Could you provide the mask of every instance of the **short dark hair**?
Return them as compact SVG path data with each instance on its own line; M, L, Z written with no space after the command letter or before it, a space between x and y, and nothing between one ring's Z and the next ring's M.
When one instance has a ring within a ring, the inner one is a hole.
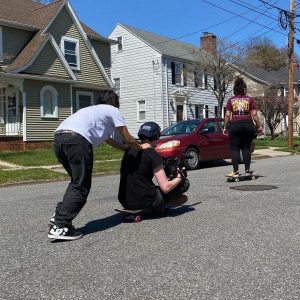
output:
M104 104L111 105L117 108L119 108L119 97L114 91L110 90L104 90L102 91L101 91L96 101L96 104Z
M247 86L243 79L244 78L238 77L237 77L234 83L234 85L233 89L234 95L246 95L247 91Z

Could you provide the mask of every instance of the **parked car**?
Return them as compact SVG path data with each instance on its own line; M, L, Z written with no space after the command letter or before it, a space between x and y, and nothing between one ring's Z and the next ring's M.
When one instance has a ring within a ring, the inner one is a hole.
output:
M222 118L204 118L202 119L195 119L178 122L162 131L160 139L157 142L155 149L163 158L178 157L184 155L186 156L185 163L187 169L192 170L196 169L200 162L217 160L230 158L230 138L222 133L224 121ZM251 150L254 151L254 143Z

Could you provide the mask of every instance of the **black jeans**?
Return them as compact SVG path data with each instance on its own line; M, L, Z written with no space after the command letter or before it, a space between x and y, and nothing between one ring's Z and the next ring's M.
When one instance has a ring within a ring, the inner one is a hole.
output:
M79 134L73 133L63 133L61 134L55 134L54 139L54 151L57 158L71 177L71 181L68 186L62 201L57 204L55 215L55 224L59 226L72 226L72 221L78 214L85 204L91 187L93 163L93 149L92 144Z
M250 170L251 158L251 152L250 147L256 131L252 120L248 121L240 121L234 122L230 124L229 133L231 144L231 155L233 167L234 172L238 171L238 166L240 159L240 152L242 152L243 161L245 166L245 170Z
M149 209L155 211L153 212L161 213L163 210L165 206L167 201L170 200L175 199L183 194L188 190L190 186L190 181L186 178L184 178L179 184L179 185L175 187L172 191L166 194L162 192L159 186L157 186L156 191L155 199L154 200L150 207L146 207L143 209Z

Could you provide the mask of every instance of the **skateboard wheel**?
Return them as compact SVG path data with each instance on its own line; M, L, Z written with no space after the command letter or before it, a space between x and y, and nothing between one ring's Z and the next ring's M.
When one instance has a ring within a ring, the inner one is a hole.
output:
M254 180L257 178L254 176L252 176L251 179Z
M227 182L230 182L231 181L230 178L227 178Z
M134 215L134 222L141 222L142 220L142 219L140 215L136 215L135 217Z
M236 177L235 182L239 182L239 178L237 178Z

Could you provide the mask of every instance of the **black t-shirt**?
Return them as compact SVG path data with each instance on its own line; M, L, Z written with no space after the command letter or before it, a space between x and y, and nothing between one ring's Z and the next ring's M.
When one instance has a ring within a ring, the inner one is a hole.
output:
M128 209L140 209L148 206L154 201L156 187L152 180L154 175L154 170L158 167L163 165L163 160L153 148L147 148L144 150L138 150L130 147L126 151L123 157L121 165L121 174L118 198L122 205Z

